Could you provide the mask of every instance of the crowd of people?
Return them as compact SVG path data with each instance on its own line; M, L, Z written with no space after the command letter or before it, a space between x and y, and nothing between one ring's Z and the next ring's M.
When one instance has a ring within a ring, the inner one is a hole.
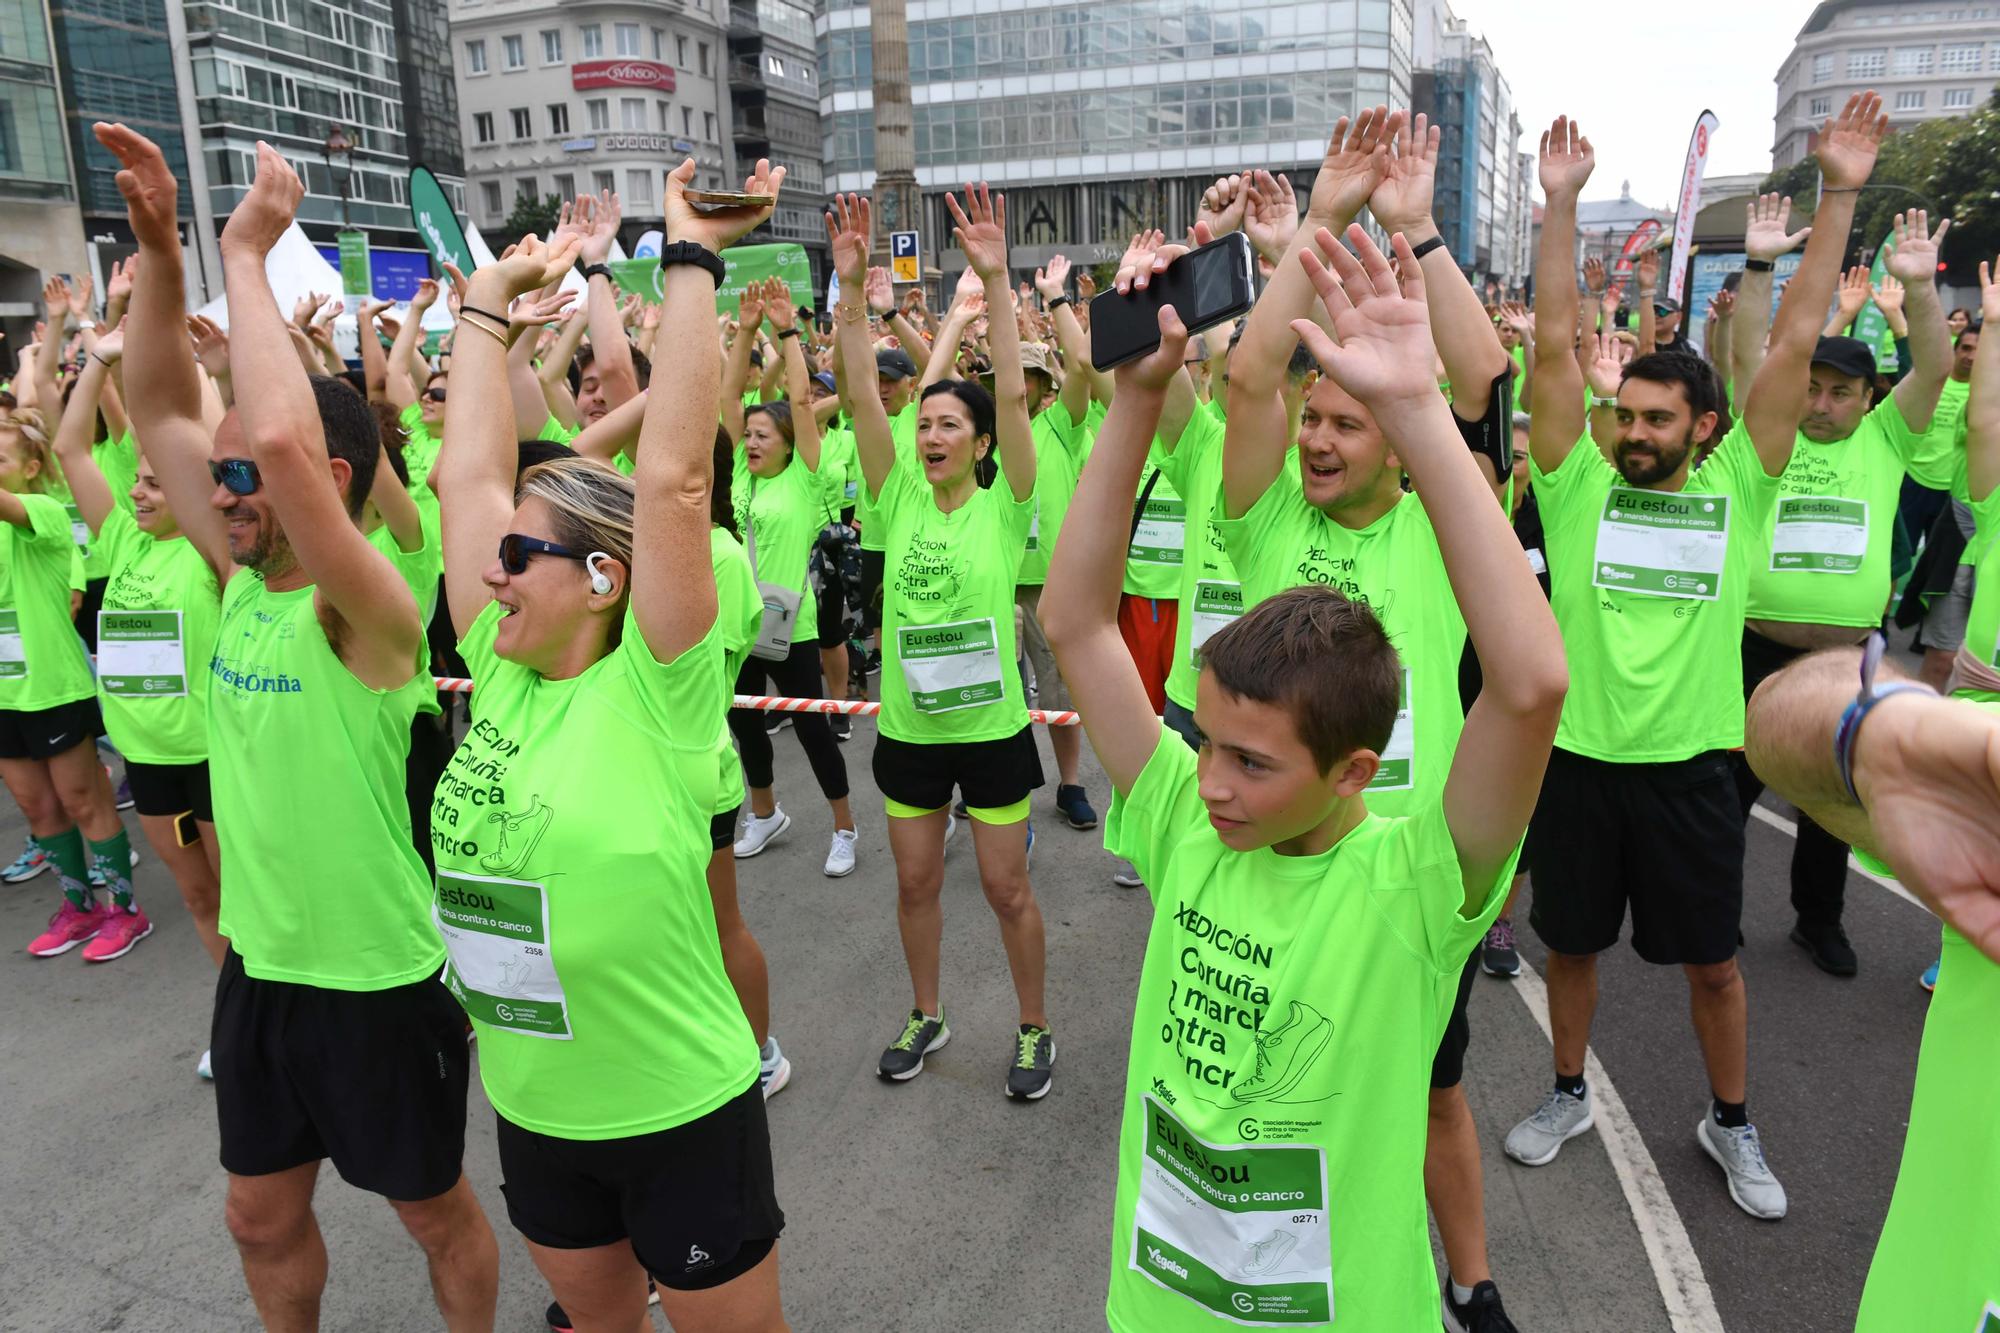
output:
M1585 1058L1606 949L1682 970L1706 1076L1693 1135L1744 1213L1781 1220L1789 1203L1751 1115L1741 925L1746 821L1766 783L1800 807L1791 938L1828 974L1859 970L1841 919L1849 849L1882 857L1946 924L1902 1173L1860 1311L1864 1329L1972 1327L1990 1301L2000 1222L1972 1201L2000 1180L1991 1116L2000 956L2000 344L1979 352L2000 284L1982 263L1980 311L1945 313L1935 281L1946 222L1905 215L1879 287L1844 270L1851 219L1887 124L1868 93L1825 125L1813 226L1791 231L1788 199L1749 206L1743 272L1692 345L1648 255L1622 296L1599 264L1577 265L1576 207L1595 160L1579 125L1559 118L1539 142L1545 210L1532 306L1483 302L1432 220L1439 129L1385 106L1340 119L1309 188L1255 167L1215 181L1195 218L1137 235L1105 290L1060 258L1016 285L1005 197L975 183L947 202L965 272L940 315L871 264L871 201L838 195L826 220L840 296L819 322L772 279L717 313L723 251L770 216L786 170L759 162L745 207L691 202L692 160L668 172L658 303L622 298L608 263L622 218L616 195L566 201L553 232L422 286L407 311L362 303L358 368L333 351L330 301L279 309L265 267L304 190L273 148L221 234L228 326L188 317L172 174L151 141L103 124L138 248L104 293L50 280L46 324L0 400L0 767L31 834L7 881L56 872L55 914L28 952L110 963L147 937L112 762L219 975L209 1045L231 1236L266 1327L314 1329L328 1263L310 1202L321 1164L389 1202L423 1251L447 1328L493 1327L499 1249L462 1166L472 1048L497 1124L506 1213L552 1291L551 1328L631 1333L655 1298L677 1330L779 1330L783 1224L764 1102L788 1084L764 957L737 904L739 868L795 829L776 791L773 738L790 729L830 810L825 875L851 875L860 849L843 711L732 708L734 695L880 702L870 766L894 871L910 1006L883 1027L882 1080L908 1083L948 1043L940 893L951 842L968 837L1016 992L1003 1092L1030 1103L1051 1093L1058 1053L1031 862L1045 774L1030 704L1083 720L1044 729L1058 773L1049 814L1077 831L1100 827L1080 757L1086 738L1104 774L1109 877L1152 898L1120 1119L1107 1322L1122 1333L1243 1325L1511 1331L1486 1248L1480 1136L1464 1088L1474 976L1518 976L1517 915L1547 949L1552 1077L1502 1147L1535 1168L1595 1124ZM1241 230L1265 275L1248 316L1196 330L1162 306L1156 348L1107 372L1092 364L1091 300L1140 300L1183 254ZM1926 655L1920 681L1881 661L1900 585ZM1897 372L1846 330L1870 298L1891 320ZM425 348L424 314L442 298L455 318L441 349ZM1775 261L1803 246L1799 266L1772 310Z

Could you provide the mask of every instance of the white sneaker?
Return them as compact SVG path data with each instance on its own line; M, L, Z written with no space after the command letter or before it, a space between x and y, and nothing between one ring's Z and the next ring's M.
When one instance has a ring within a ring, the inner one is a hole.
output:
M852 873L856 866L856 855L855 850L858 839L858 831L836 829L833 833L827 858L824 868L824 874L829 877L844 877Z
M1543 1166L1554 1160L1564 1143L1594 1127L1594 1106L1590 1087L1586 1082L1583 1097L1574 1097L1558 1088L1550 1088L1535 1111L1512 1129L1504 1140L1504 1150L1510 1158L1527 1166Z
M763 1100L768 1100L787 1085L792 1075L792 1065L779 1047L775 1038L767 1038L765 1046L760 1053L760 1082Z
M1735 1128L1722 1127L1709 1112L1697 1125L1697 1138L1702 1148L1725 1172L1730 1196L1745 1212L1760 1219L1777 1220L1786 1216L1788 1205L1786 1193L1767 1165L1757 1130L1751 1125Z
M212 1071L211 1056L211 1051L205 1049L197 1065L197 1075L204 1080L213 1081L214 1076Z
M766 818L751 814L746 818L741 836L734 843L733 852L736 859L746 859L758 855L774 840L787 831L791 825L790 817L779 806L775 806L772 814Z
M1130 862L1122 861L1112 877L1113 883L1123 888L1144 888L1144 879Z

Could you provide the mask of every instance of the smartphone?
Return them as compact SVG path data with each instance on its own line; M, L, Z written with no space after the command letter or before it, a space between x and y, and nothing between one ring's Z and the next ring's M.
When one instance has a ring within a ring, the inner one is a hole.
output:
M1152 277L1147 289L1121 294L1112 289L1095 297L1090 305L1093 366L1101 372L1148 354L1159 347L1158 310L1171 304L1191 334L1247 312L1254 301L1252 250L1246 236L1238 232L1184 254Z
M683 190L683 196L692 204L709 208L750 207L761 208L769 205L772 201L771 196L739 192L717 191L688 188Z

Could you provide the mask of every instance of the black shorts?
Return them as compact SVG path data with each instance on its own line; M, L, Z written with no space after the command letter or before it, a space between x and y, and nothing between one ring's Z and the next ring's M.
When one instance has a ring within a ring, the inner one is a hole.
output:
M628 1239L641 1263L660 1285L679 1291L719 1287L755 1267L770 1253L783 1229L784 1217L776 1199L768 1128L761 1086L753 1080L747 1090L703 1117L664 1131L610 1140L570 1140L527 1130L496 1114L503 1189L510 1221L521 1234L537 1244L556 1249L590 1249Z
M1454 1005L1434 1059L1430 1085L1435 1091L1456 1086L1462 1081L1465 1055L1469 1045L1470 1034L1468 1008L1471 991L1478 964L1479 950L1476 946L1469 955L1459 977Z
M102 608L108 581L107 577L88 580L83 591L82 600L73 619L76 629L92 655L96 655L98 643L98 613Z
M872 772L878 789L887 799L922 810L935 810L951 803L955 787L969 808L1001 809L1021 802L1045 783L1031 723L1009 737L979 742L913 743L878 734L872 757Z
M207 761L188 764L154 764L126 759L125 770L137 812L142 816L175 817L191 814L194 819L214 823Z
M860 552L861 583L860 598L864 633L881 628L883 612L882 589L886 567L886 552L864 548Z
M265 1175L329 1157L342 1178L358 1188L404 1202L433 1198L454 1187L462 1172L469 1062L464 1011L436 977L380 991L352 992L252 978L232 947L220 968L210 1046L223 1167L234 1175Z
M0 758L45 760L73 749L80 743L91 741L102 734L101 715L93 697L34 711L0 710Z
M711 815L711 831L712 851L732 847L736 837L736 826L741 814L741 803L729 811Z
M1599 761L1557 748L1553 750L1527 837L1526 856L1534 889L1529 923L1549 950L1579 956L1597 953L1617 943L1628 900L1632 917L1632 946L1642 959L1657 964L1714 964L1732 959L1737 951L1743 897L1744 823L1728 751L1710 751L1679 762L1622 764Z

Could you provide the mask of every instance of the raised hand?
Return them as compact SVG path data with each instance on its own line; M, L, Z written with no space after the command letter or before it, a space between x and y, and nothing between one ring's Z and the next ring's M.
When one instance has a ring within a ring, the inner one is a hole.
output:
M581 238L568 237L561 248L557 249L531 235L509 247L497 261L480 266L462 290L461 302L487 310L507 309L516 297L556 283L576 264ZM464 280L456 268L447 266L456 286Z
M295 301L290 322L302 330L312 322L322 303L328 299L325 295L315 292L309 292Z
M68 307L72 316L79 325L89 323L92 309L93 279L87 273L79 275L77 282L71 287L68 296Z
M1436 354L1425 303L1422 272L1402 234L1391 238L1398 263L1395 269L1359 226L1351 224L1346 235L1352 253L1322 227L1299 257L1334 324L1333 338L1313 319L1295 319L1291 325L1328 375L1347 392L1373 409L1437 395L1434 369Z
M180 237L177 210L178 183L157 145L124 125L99 122L92 127L96 137L122 164L115 181L128 207L128 218L136 239L143 248L178 251Z
M1076 278L1079 300L1086 303L1096 295L1098 291L1096 280L1088 270L1078 270Z
M346 307L343 299L335 297L329 297L313 320L313 324L319 326L327 326L341 314L345 312Z
M1607 269L1600 258L1594 256L1584 260L1582 268L1586 290L1593 296L1601 296L1607 289Z
M1169 305L1160 307L1157 316L1161 338L1159 347L1145 356L1123 364L1113 372L1117 390L1133 389L1156 393L1162 392L1182 368L1189 342L1189 334L1174 308Z
M1120 262L1114 281L1114 288L1121 296L1135 289L1145 290L1153 276L1163 271L1170 260L1159 255L1164 243L1164 233L1156 228L1136 232Z
M1734 316L1737 303L1737 292L1730 289L1720 289L1710 303L1709 310L1709 318L1717 320L1726 320Z
M418 281L416 290L410 301L410 310L413 317L419 315L435 303L440 293L440 286L436 279L424 278Z
M70 287L60 276L51 275L44 283L42 292L47 322L53 328L59 330L64 326L70 306Z
M1790 252L1807 239L1811 232L1810 226L1788 234L1787 229L1792 203L1791 197L1770 193L1752 199L1746 210L1745 251L1747 259L1770 262Z
M1981 292L1982 321L2000 318L2000 283L1994 280L1995 265L1983 260L1979 264L1979 280Z
M685 197L684 191L692 185L697 169L691 156L667 175L664 210L667 238L670 242L690 241L716 252L728 247L771 217L788 170L782 166L773 167L767 159L758 159L754 171L744 180L742 192L767 198L768 204L698 211Z
M1388 171L1388 142L1402 125L1404 113L1380 105L1362 110L1357 118L1342 117L1338 120L1309 197L1308 211L1311 222L1320 227L1356 216Z
M781 335L786 331L796 327L797 312L791 298L790 289L783 279L773 276L763 283L763 303L765 316L769 321L774 332Z
M1661 260L1659 250L1647 250L1636 258L1635 271L1639 292L1643 295L1649 295L1656 292Z
M585 195L576 202L580 215L571 229L581 231L580 258L588 266L607 262L622 216L622 203L617 192L606 190L595 196Z
M1539 142L1538 173L1545 196L1560 194L1572 197L1578 196L1594 169L1594 151L1576 122L1565 116L1558 116Z
M550 240L551 245L557 245L570 236L583 237L588 229L581 219L581 200L565 200L560 203L557 223L551 233Z
M1277 263L1290 248L1299 226L1299 214L1294 188L1287 176L1260 169L1251 174L1248 193L1249 201L1243 220L1243 230L1260 257L1273 264Z
M1881 283L1870 287L1870 294L1876 305L1888 316L1892 316L1903 309L1905 300L1905 286L1891 273L1885 272Z
M1050 260L1046 267L1037 270L1034 281L1037 290L1045 302L1052 302L1065 294L1067 279L1071 270L1071 263L1064 255L1056 255Z
M1893 231L1893 251L1885 261L1885 271L1907 285L1918 283L1935 283L1941 243L1951 224L1949 219L1941 220L1934 234L1929 230L1927 212L1920 209L1896 215Z
M1880 145L1888 130L1888 117L1882 113L1882 98L1872 91L1850 95L1838 118L1825 121L1815 154L1821 169L1824 190L1858 190L1867 180L1872 171Z
M754 339L760 330L764 317L763 287L761 282L750 282L739 296L738 326Z
M1384 176L1369 198L1369 207L1379 224L1388 232L1409 231L1430 222L1437 159L1441 138L1440 128L1429 124L1426 115L1418 114L1414 121L1397 127Z
M371 298L361 302L357 312L357 323L360 336L364 338L375 328L378 318L393 307L393 302Z
M531 330L537 330L548 323L565 321L577 312L570 306L577 294L574 290L566 291L552 284L538 292L530 292L515 299L508 309L508 323L517 336Z
M113 309L122 309L129 303L138 266L138 255L136 254L115 263L107 281L106 292L107 311Z
M1007 277L1006 207L1004 194L994 195L984 182L966 184L964 206L954 195L946 194L947 208L954 225L953 232L968 260L968 265L985 281Z
M1250 175L1246 173L1220 177L1204 191L1198 207L1197 220L1207 222L1216 236L1224 236L1243 227L1249 200Z
M125 333L124 322L122 318L118 326L98 337L91 353L107 363L115 363L122 357L122 346Z
M1533 317L1530 311L1520 302L1501 302L1499 309L1499 315L1502 322L1520 334L1524 341L1532 337Z
M1586 378L1593 394L1600 397L1615 397L1622 383L1625 365L1634 357L1633 348L1623 340L1607 333L1590 334L1591 359L1586 369Z
M240 253L262 259L291 225L305 188L290 164L269 143L258 142L256 174L252 186L231 212L221 235L221 247L225 254Z
M229 342L227 333L211 319L196 315L187 317L187 326L194 345L194 352L203 369L216 378L226 378L230 372Z
M1866 304L1870 297L1869 269L1857 265L1847 270L1843 275L1836 297L1837 305L1843 325L1852 321Z
M869 268L864 287L864 295L869 309L874 315L885 316L891 313L895 306L895 300L892 280L888 268L877 266Z

